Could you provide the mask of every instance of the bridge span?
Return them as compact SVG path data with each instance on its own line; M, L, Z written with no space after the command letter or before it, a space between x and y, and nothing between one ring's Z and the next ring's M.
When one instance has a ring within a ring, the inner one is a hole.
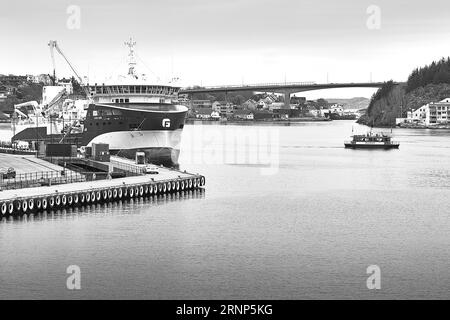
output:
M341 88L379 88L383 86L384 82L370 82L348 83L321 83L323 84L312 82L286 82L282 83L268 83L260 84L238 85L211 86L205 87L190 87L182 88L179 93L182 94L209 93L219 92L224 93L248 91L261 92L267 92L280 93L285 95L285 101L289 101L291 94L300 92L317 90ZM393 83L397 85L401 83L395 82Z

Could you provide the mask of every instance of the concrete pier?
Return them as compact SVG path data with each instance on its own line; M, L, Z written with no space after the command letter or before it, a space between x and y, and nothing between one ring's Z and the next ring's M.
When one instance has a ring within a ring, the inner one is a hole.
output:
M51 186L44 186L0 191L0 215L2 216L23 214L33 212L47 211L55 209L71 207L103 202L118 201L122 199L143 197L153 195L164 194L187 190L194 190L205 186L205 177L201 175L188 173L173 169L158 167L158 174L144 174L135 176L113 179L80 182L63 184Z

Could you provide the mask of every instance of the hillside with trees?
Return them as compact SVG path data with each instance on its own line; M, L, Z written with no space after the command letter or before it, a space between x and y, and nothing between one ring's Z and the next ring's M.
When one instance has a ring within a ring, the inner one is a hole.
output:
M416 68L410 75L407 82L406 91L408 93L413 91L418 88L425 87L430 84L450 84L450 58L445 59L443 58L437 62L433 62L429 65L421 68Z
M43 84L29 83L16 84L4 83L0 83L0 86L6 86L13 87L12 94L7 96L7 98L2 102L0 102L0 111L8 113L12 112L15 104L18 104L23 102L32 101L39 101L42 96L42 92Z
M392 81L388 82L373 95L369 105L367 114L359 119L358 122L363 124L384 127L395 126L395 118L406 117L408 111L415 110L420 107L431 102L436 102L444 99L450 97L450 58L445 59L443 58L437 62L433 62L429 65L419 68L414 69L408 77L408 81L404 84L395 85Z

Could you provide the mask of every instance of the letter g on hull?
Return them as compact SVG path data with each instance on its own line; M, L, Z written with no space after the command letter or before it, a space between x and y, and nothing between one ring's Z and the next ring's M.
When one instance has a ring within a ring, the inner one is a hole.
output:
M171 120L166 118L162 120L162 126L165 128L170 128L171 122L169 121Z

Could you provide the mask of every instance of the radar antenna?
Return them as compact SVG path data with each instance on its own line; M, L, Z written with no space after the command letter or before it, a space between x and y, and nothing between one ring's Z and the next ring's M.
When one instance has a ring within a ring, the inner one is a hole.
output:
M128 59L128 64L129 68L128 71L128 75L138 78L136 74L135 68L136 64L136 58L134 48L136 44L136 43L130 36L130 39L124 44L129 48Z

